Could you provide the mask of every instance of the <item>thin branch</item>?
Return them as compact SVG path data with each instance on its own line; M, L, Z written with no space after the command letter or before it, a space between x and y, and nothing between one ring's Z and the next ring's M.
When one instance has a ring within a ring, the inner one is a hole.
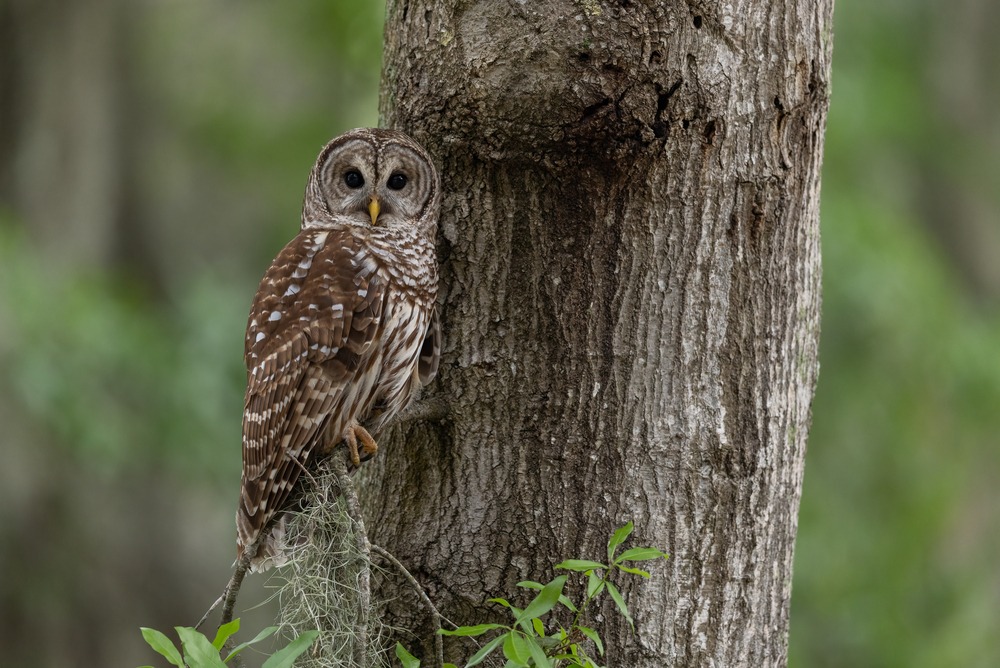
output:
M223 603L222 615L219 626L229 623L232 619L236 600L243 581L253 559L266 535L266 532L260 532L253 542L246 548L238 561L234 572L220 596L204 614L195 627L196 629L200 629L210 615L220 603ZM233 668L243 668L242 658L238 654L233 660ZM223 648L226 652L231 652L234 648L231 638L226 641Z
M224 600L227 594L229 587L232 582L232 575L229 581L223 591L220 595L204 614L194 627L199 631L209 616Z
M244 551L240 559L236 564L236 569L228 582L219 598L214 602L198 622L195 628L200 629L210 615L220 603L224 603L219 627L233 620L232 619L235 603L243 580L250 566L250 562L256 554L260 544L264 539L267 533L262 531Z
M442 628L441 622L443 621L454 628L458 628L458 625L443 616L433 603L421 585L402 563L397 560L391 553L376 544L371 544L371 549L387 561L396 567L417 593L425 606L431 614L438 631ZM439 665L443 665L444 661L443 648L443 636L439 633L435 633L434 642Z
M251 557L250 552L245 551L242 557L237 564L236 569L224 593L225 598L220 621L220 626L228 623L232 621L235 604L239 591L246 574L249 569ZM256 545L254 545L253 553L256 553Z

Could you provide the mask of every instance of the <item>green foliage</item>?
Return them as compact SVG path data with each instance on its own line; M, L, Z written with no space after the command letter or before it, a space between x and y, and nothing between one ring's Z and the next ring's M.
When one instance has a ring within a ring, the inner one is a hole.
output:
M5 280L0 282L0 367L17 410L38 423L64 453L89 467L98 467L101 473L116 474L125 468L164 464L184 476L219 477L232 468L234 451L218 444L239 442L239 423L230 418L240 410L245 379L241 357L248 296L208 280L194 281L177 291L185 293L183 300L158 308L134 283L119 275L64 276L56 272L37 272L44 259L0 217L0 265L4 266Z
M275 634L279 628L274 626L266 628L251 640L238 645L223 658L221 654L224 645L239 629L241 620L235 619L219 628L213 641L209 641L207 637L192 627L174 627L181 642L180 651L167 636L158 630L143 627L141 631L144 639L150 647L169 661L171 665L180 668L223 668L236 656L249 647ZM296 658L310 648L319 634L319 631L307 631L292 639L287 645L270 656L264 663L262 668L291 668Z
M489 599L507 609L512 620L510 624L487 623L438 631L443 635L459 637L479 637L494 631L501 631L477 650L465 664L466 668L478 665L500 648L506 660L505 668L602 668L593 655L604 656L604 644L597 630L585 624L588 608L606 592L633 629L633 621L623 597L611 579L615 572L649 578L651 574L628 564L666 558L667 554L656 548L646 547L632 548L616 556L617 548L632 534L633 524L629 522L614 533L608 543L606 563L581 559L569 559L556 564L556 569L569 571L571 575L559 575L546 584L530 581L518 582L519 587L538 592L522 610L503 598ZM404 668L419 668L421 663L398 642L395 653ZM576 604L562 592L573 574L580 580L581 599ZM558 606L572 614L571 621L565 625L560 621ZM456 668L455 664L446 663L443 668Z

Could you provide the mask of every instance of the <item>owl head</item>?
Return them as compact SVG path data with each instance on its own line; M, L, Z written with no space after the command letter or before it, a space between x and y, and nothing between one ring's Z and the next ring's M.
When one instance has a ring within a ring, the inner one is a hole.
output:
M349 131L330 141L320 153L309 177L303 209L302 228L322 228L345 224L387 231L416 229L426 234L434 234L440 207L440 182L430 157L422 147L404 133L392 130L369 128L360 128Z

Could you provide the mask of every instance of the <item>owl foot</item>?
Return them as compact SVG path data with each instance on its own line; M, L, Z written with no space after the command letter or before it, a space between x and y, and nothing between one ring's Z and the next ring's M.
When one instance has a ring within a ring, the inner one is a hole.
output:
M352 462L356 468L360 465L362 461L366 461L375 455L378 449L377 443L366 429L356 422L352 422L347 431L345 440L346 440ZM361 442L361 451L364 455L363 460L360 455L357 441Z

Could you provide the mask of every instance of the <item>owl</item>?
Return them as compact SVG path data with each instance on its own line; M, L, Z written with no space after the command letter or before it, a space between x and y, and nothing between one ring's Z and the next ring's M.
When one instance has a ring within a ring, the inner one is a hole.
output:
M437 371L441 333L435 305L438 275L434 243L440 207L440 182L430 157L422 147L401 132L381 129L354 129L332 140L322 149L308 178L299 233L276 257L260 283L250 311L245 344L247 386L243 418L241 495L237 515L237 559L265 531L249 564L254 571L283 563L284 512L292 501L301 475L343 443L356 466L378 448L372 436L409 404L417 389L431 381Z

